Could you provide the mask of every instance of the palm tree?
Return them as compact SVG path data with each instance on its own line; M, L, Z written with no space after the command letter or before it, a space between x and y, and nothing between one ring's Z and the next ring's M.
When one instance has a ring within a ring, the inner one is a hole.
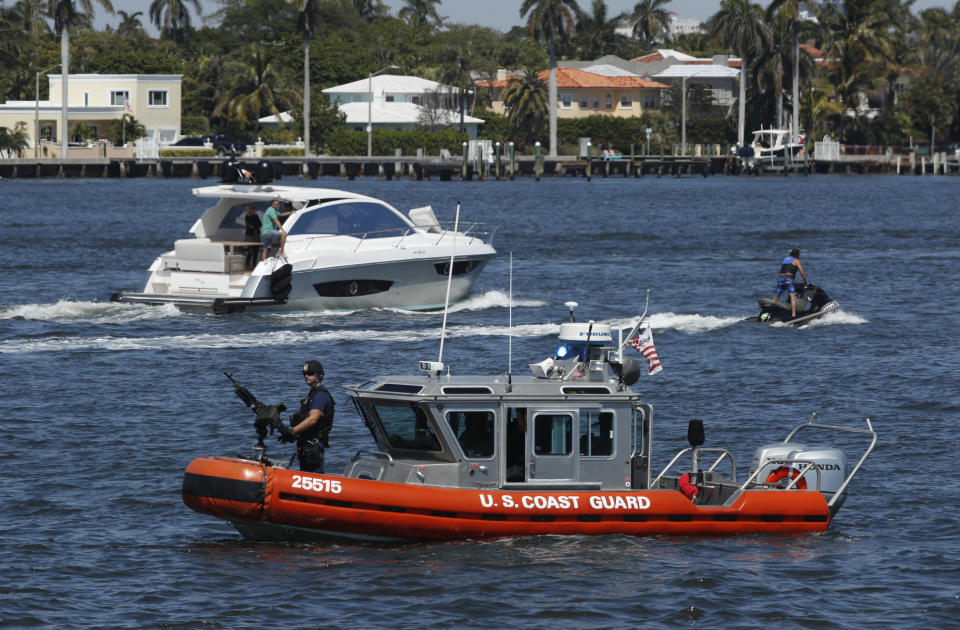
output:
M166 28L170 29L172 41L177 42L181 26L187 27L191 26L191 15L184 2L190 2L199 15L201 8L198 0L152 0L149 9L149 17L152 23L160 29Z
M604 0L592 0L591 12L582 14L578 20L576 41L579 59L596 59L604 55L613 53L616 47L617 41L622 37L616 33L617 24L625 17L622 13L608 19L607 13L608 9Z
M443 34L448 38L439 53L438 58L441 64L440 81L458 88L459 96L460 132L465 130L464 124L467 86L472 86L472 70L496 71L496 65L488 42L495 41L496 35L491 29L477 26L466 26L454 25Z
M507 117L512 126L519 130L526 130L526 138L528 143L533 141L536 130L540 125L548 108L548 92L542 81L536 73L528 72L521 79L512 79L502 93L503 106L507 111Z
M117 11L121 19L117 27L117 33L122 36L129 36L135 33L142 32L143 27L139 17L143 15L143 11L137 11L132 14L122 10Z
M651 48L657 36L664 32L668 34L671 22L669 12L665 9L665 5L669 4L670 0L642 0L636 4L630 17L634 25L633 30L634 36L640 40L645 49Z
M720 11L708 20L708 29L722 44L735 50L741 59L738 105L738 146L744 146L744 131L747 75L752 57L766 45L770 45L772 40L769 30L763 22L763 11L761 7L746 0L722 0Z
M243 121L256 121L256 129L259 130L259 118L265 115L277 115L293 106L295 94L291 91L283 88L276 68L272 61L268 60L260 46L255 46L248 58L232 60L225 65L226 75L232 78L230 87L221 97L213 112L214 116L228 115Z
M524 0L520 9L521 18L529 14L526 27L533 38L548 45L549 53L549 156L557 156L557 114L556 39L566 40L575 30L575 18L581 14L576 0Z
M62 97L61 122L60 128L61 140L61 158L68 158L68 144L69 138L68 129L68 83L70 52L70 41L69 28L82 21L83 15L77 9L77 2L73 0L48 0L48 10L54 21L55 31L59 33L61 41ZM89 15L93 14L93 5L91 0L78 0L82 11ZM111 15L115 14L110 0L96 0Z
M862 110L860 101L863 95L874 87L875 82L883 73L888 61L894 57L892 31L898 16L899 0L844 0L843 5L827 4L818 16L828 33L828 42L823 56L831 61L827 71L844 105L853 116L855 124L859 126Z
M371 23L388 15L389 9L384 5L382 0L352 0L353 6L358 16L365 22Z
M428 26L432 23L439 25L443 18L438 14L436 6L440 0L403 0L405 6L401 8L398 14L400 18L406 21L416 28Z
M773 124L779 128L783 127L783 109L784 97L783 88L785 71L791 60L791 52L784 43L783 33L789 35L790 25L784 14L774 14L767 24L773 34L771 47L761 51L757 64L757 80L760 93L766 96L764 118L769 120L769 106L773 105Z
M320 0L288 0L286 1L300 4L297 23L297 30L303 33L304 50L303 123L304 156L310 156L310 135L311 100L310 77L310 42L312 33L318 22L318 7Z
M774 15L779 13L790 22L792 41L792 94L793 112L791 129L795 137L799 135L799 82L800 78L799 61L800 56L799 37L800 5L804 5L809 9L816 9L818 0L773 0L767 9L767 20L771 21Z

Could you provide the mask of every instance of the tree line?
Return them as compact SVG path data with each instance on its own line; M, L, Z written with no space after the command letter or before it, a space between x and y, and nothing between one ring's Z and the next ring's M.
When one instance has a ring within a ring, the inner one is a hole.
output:
M688 142L733 142L746 130L790 124L793 115L809 136L830 135L852 145L949 144L960 136L960 0L951 10L929 9L917 15L910 11L912 0L773 1L766 7L744 0L724 0L701 32L669 38L669 0L640 0L629 14L610 15L605 0L590 0L588 8L573 0L517 0L518 17L525 23L505 33L484 26L453 23L440 14L439 0L400 0L392 7L379 0L220 0L213 15L201 16L198 0L152 0L146 12L114 12L110 0L3 0L0 11L0 100L47 99L45 80L35 95L35 73L68 62L70 73L183 74L181 131L185 134L220 133L245 141L289 142L301 136L313 151L344 140L341 115L320 90L360 79L391 65L394 73L414 75L475 93L468 113L487 120L480 136L524 147L550 142L550 90L536 74L565 59L590 60L612 53L628 60L666 46L701 58L726 53L741 58L744 74L735 114L727 119L696 84L688 84ZM642 143L641 129L652 127L659 142L675 142L679 136L678 98L670 98L671 105L631 122L591 121L555 121L561 147L570 146L584 130L605 133L606 144ZM492 92L476 86L476 80L493 80L498 68L519 69L524 75L505 91L506 117L488 111ZM295 122L280 131L259 129L258 118L291 110ZM109 14L105 29L93 29L94 12ZM629 36L616 31L624 19L633 26ZM148 35L145 24L154 24L159 35ZM16 130L5 130L0 139L17 137ZM308 126L302 121L305 107L311 112Z

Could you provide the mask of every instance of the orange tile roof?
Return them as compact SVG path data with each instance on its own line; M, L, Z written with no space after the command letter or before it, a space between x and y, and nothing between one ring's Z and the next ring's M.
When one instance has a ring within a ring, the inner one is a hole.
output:
M638 88L656 88L660 89L669 88L669 85L634 76L609 76L597 74L570 67L557 67L557 82L558 88L617 88L621 89ZM520 77L512 75L507 80L485 81L476 82L479 87L487 87L502 88L507 86L512 80ZM549 81L549 70L545 70L537 74L539 78L545 82Z
M597 74L570 67L558 67L557 72L557 85L561 88L669 88L669 85L645 79L635 76L609 76ZM549 72L545 70L537 75L543 80L547 82Z
M663 55L659 52L655 52L647 55L642 56L631 59L631 61L638 61L644 63L650 63L654 62L663 61L664 59Z

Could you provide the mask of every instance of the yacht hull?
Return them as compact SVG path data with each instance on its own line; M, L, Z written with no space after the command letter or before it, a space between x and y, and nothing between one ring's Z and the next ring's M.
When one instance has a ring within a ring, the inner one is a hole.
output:
M111 297L114 301L151 304L173 304L182 310L194 312L214 312L220 314L239 312L279 312L325 310L351 310L373 308L397 308L415 310L442 309L446 301L447 289L446 261L422 259L330 268L312 269L294 262L291 280L291 290L285 302L279 303L272 298L269 270L264 275L250 274L241 290L231 292L194 290L163 293L119 293ZM450 303L456 302L466 297L492 254L458 258L455 266L464 264L470 267L468 271L454 275L450 282ZM188 274L175 271L157 271L146 284L147 288L159 284L176 287L181 273L196 285L196 272Z
M552 488L484 489L439 487L416 483L399 483L299 472L241 459L206 457L193 460L185 472L182 489L183 502L191 509L230 521L245 538L257 540L350 539L369 541L439 540L537 535L669 535L720 536L759 533L799 533L824 531L830 523L830 511L823 494L817 491L768 489L745 490L723 505L697 506L677 490L582 491Z

